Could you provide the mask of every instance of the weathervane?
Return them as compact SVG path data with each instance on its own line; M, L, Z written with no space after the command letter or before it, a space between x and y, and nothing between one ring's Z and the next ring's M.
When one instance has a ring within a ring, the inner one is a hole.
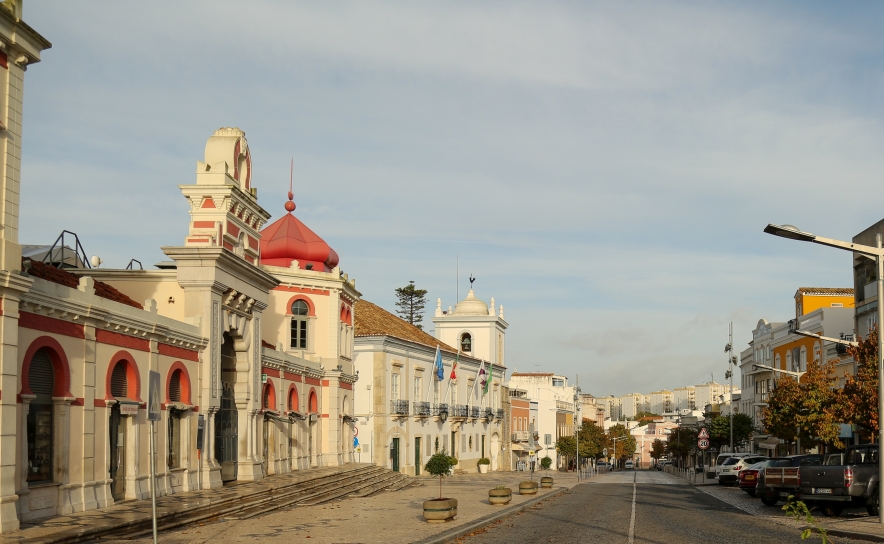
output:
M472 273L469 278L470 286L471 291L473 288L473 284L476 278L475 279L472 275Z

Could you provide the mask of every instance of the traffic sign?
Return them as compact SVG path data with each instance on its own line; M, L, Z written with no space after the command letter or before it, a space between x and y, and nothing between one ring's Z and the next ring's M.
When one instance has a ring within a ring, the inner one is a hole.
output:
M708 439L710 436L708 431L706 427L702 428L701 427L699 434L698 433L698 438L703 439Z
M709 448L710 444L709 440L706 438L700 438L698 441L698 447L703 450L705 450Z
M160 405L161 401L160 392L160 373L155 371L150 371L149 373L148 418L147 416L148 421L161 421L161 409Z
M357 436L358 436L358 427L355 427L354 425L354 437Z

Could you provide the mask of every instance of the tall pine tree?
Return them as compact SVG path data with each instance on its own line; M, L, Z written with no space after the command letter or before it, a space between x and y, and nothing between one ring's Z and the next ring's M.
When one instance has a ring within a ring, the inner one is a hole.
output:
M414 281L410 281L407 286L394 289L398 300L395 305L400 309L396 310L397 314L404 320L422 330L423 311L427 301L426 297L427 291L423 289L416 289Z

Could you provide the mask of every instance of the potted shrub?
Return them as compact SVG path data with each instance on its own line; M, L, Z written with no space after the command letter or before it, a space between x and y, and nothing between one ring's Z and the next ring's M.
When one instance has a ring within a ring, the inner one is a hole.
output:
M442 478L450 474L452 469L457 463L457 459L443 451L432 456L428 461L424 468L425 472L433 476L439 477L440 483L440 489L439 498L428 500L423 502L423 514L425 519L429 522L444 522L454 518L457 514L457 509L458 503L456 499L442 497Z
M493 489L489 490L489 502L493 505L504 505L509 503L512 499L512 490L504 486L498 486Z
M477 465L479 473L485 474L489 471L490 463L490 459L484 457L477 460Z
M543 476L540 481L542 488L551 488L553 485L553 477L549 476ZM541 470L549 470L551 466L552 462L551 458L549 456L545 456L545 457L541 459Z

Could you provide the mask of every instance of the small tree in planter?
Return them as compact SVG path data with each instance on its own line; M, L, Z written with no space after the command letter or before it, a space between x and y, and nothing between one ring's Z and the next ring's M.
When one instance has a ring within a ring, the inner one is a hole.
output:
M423 514L425 519L429 522L444 522L454 518L457 514L457 508L458 504L456 499L447 499L442 497L442 479L451 473L452 468L458 463L457 459L443 451L432 456L425 465L424 470L429 474L433 476L438 476L440 481L440 495L438 499L433 499L423 502Z
M541 469L544 470L549 470L551 466L552 462L552 460L549 456L545 456L545 457L541 459Z
M446 476L450 475L451 470L458 462L456 458L448 455L446 452L442 451L442 452L434 454L428 461L423 469L430 475L439 477L440 485L440 494L439 498L442 499L442 478Z

